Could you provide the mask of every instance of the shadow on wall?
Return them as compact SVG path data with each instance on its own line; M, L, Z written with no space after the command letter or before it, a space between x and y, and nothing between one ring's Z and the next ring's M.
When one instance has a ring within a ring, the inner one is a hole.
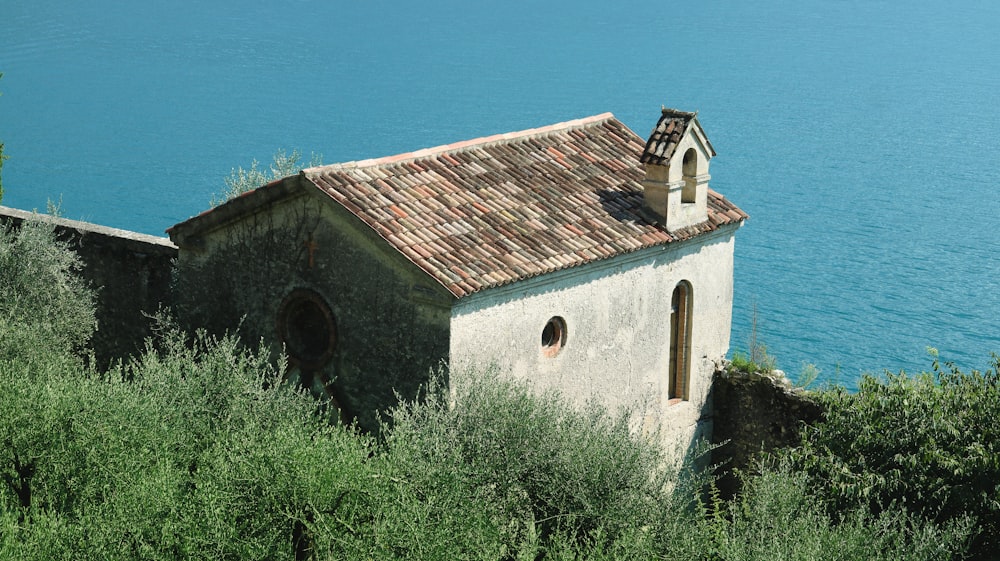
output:
M0 221L17 225L26 220L45 220L54 224L57 236L77 252L83 263L82 276L96 291L98 328L91 340L99 368L104 368L119 358L126 358L143 350L145 339L151 335L151 316L161 307L171 305L170 291L173 263L178 250L168 239L0 206Z

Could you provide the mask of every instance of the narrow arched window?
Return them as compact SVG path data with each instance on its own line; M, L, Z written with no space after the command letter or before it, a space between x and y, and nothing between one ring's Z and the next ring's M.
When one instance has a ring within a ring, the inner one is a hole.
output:
M690 341L692 312L691 314L692 291L690 283L682 281L676 285L672 295L670 322L670 332L668 398L672 399L687 400L689 395L690 375L690 363L691 345Z
M683 178L684 184L682 190L681 203L692 203L696 202L698 161L697 152L694 148L690 148L685 153L683 158L682 167Z

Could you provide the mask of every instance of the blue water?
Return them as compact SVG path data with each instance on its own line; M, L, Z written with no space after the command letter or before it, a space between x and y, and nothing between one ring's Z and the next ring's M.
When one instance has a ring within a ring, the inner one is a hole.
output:
M861 372L927 369L929 345L963 367L987 367L990 351L1000 352L1000 102L999 2L968 0L912 6L908 3L852 0L665 2L510 1L501 3L213 0L161 3L58 0L4 0L0 6L0 135L11 158L3 168L6 205L30 209L61 199L64 216L154 234L204 209L232 167L268 160L277 148L318 152L327 163L373 157L610 111L644 137L653 125L661 104L697 111L719 155L712 163L712 184L753 216L737 238L733 348L746 348L752 308L758 309L759 337L792 377L808 362L822 369L821 378L852 385Z

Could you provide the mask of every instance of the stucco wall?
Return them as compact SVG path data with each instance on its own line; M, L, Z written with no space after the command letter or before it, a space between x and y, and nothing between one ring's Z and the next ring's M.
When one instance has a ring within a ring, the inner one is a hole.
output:
M149 315L155 313L161 305L170 303L171 273L177 249L168 239L83 222L41 215L6 207L0 207L0 220L18 224L27 219L42 219L53 223L60 239L67 241L80 257L83 264L82 275L97 292L96 317L99 325L91 342L100 366L105 366L112 361L132 355L143 349L145 338L151 335Z
M731 324L734 227L727 227L713 234L701 236L687 242L656 247L581 267L537 277L511 286L488 290L459 300L452 313L450 350L452 382L461 383L462 373L496 367L512 376L531 380L539 390L555 388L579 402L594 397L614 411L622 407L636 407L645 430L662 429L661 436L668 445L686 447L710 428L710 409L707 404L715 362L723 358L728 349ZM693 287L691 387L688 401L668 401L669 323L672 290L684 279ZM555 357L544 356L540 336L547 321L555 315L566 319L567 343Z
M204 233L187 249L182 245L178 278L185 298L184 314L193 325L210 325L215 332L237 327L246 341L262 340L277 351L280 347L276 328L280 304L295 289L308 289L320 294L331 310L336 326L336 346L331 360L320 369L323 376L333 381L329 389L348 418L356 418L362 428L375 429L377 412L395 403L394 391L410 397L447 356L450 295L388 246L367 226L321 194L304 191ZM315 392L323 389L318 376L311 383Z

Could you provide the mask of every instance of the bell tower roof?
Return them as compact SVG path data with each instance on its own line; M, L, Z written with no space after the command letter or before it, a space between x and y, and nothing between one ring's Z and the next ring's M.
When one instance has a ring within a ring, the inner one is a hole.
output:
M685 133L693 123L701 136L710 153L710 157L716 154L705 136L697 119L697 112L688 112L662 107L660 118L650 135L640 158L641 164L668 165Z

